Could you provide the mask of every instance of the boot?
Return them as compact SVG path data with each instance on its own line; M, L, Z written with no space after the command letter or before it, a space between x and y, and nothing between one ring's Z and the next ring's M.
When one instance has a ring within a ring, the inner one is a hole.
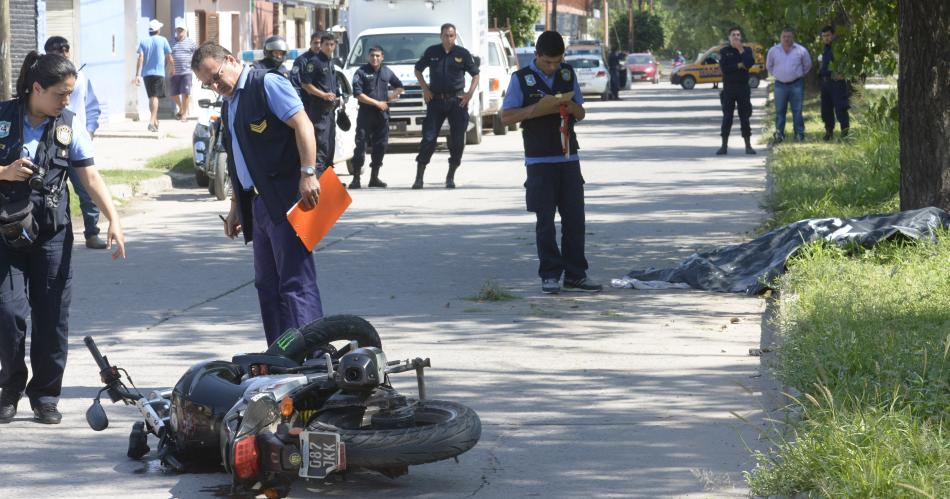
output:
M445 187L449 189L453 189L456 187L454 181L454 175L459 166L454 164L454 166L450 165L447 176L445 182Z
M744 137L745 147L745 153L751 155L755 155L756 151L752 148L751 143L751 138L747 136L748 137Z
M849 128L842 128L841 131L841 138L845 138L848 137L849 133Z
M715 154L718 155L725 155L727 154L728 146L727 148L728 140L728 136L723 136L722 139L722 143L721 147L717 150Z
M378 176L380 167L371 167L371 177L369 182L368 187L373 188L386 188L388 184L380 180Z
M352 180L348 187L350 189L360 189L361 187L360 176L358 173L354 173L353 176Z
M823 137L824 142L825 141L829 141L832 139L833 135L833 129L826 129L826 131Z
M423 189L423 179L426 166L421 164L417 164L417 171L415 181L411 188L414 189Z

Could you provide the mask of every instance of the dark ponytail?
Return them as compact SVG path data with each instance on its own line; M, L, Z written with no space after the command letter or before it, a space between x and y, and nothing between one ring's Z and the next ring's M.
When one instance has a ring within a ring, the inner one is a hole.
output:
M30 51L25 58L15 86L15 96L24 100L30 92L35 81L44 89L62 82L70 77L77 78L77 72L73 64L65 57L55 54L46 54L41 56L35 51Z

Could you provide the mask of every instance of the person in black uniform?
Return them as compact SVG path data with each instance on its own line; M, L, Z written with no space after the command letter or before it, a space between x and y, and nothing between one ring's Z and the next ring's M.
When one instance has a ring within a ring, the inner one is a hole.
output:
M336 39L332 33L323 33L320 38L320 50L310 61L301 73L301 88L311 96L308 115L314 124L317 146L317 166L322 167L332 165L335 151L335 110L338 105L339 85L335 71L333 57L336 46Z
M460 164L465 144L465 134L469 118L468 104L478 86L479 80L479 70L470 52L464 48L456 45L456 29L453 24L447 23L441 26L440 35L442 43L428 47L415 66L415 75L422 89L427 108L422 131L423 135L419 152L416 158L417 166L416 178L412 188L419 189L423 188L424 171L434 153L439 132L447 118L451 129L448 144L450 155L448 172L445 182L445 188L455 188L454 175ZM473 77L469 89L463 95L465 71ZM428 67L430 81L427 85L422 72Z
M723 78L723 89L720 93L723 115L721 130L722 145L716 152L717 156L727 154L728 150L728 141L732 126L734 112L737 106L741 128L741 133L745 143L745 154L757 154L751 145L751 136L750 117L752 112L751 99L751 90L748 83L749 76L748 71L755 63L752 48L742 46L742 39L741 28L733 27L728 30L729 44L721 48L719 62Z
M278 35L274 35L265 40L263 52L265 57L251 65L253 69L259 69L276 70L285 77L289 77L289 72L282 66L289 48L284 38Z
M840 73L839 69L845 65L844 56L842 52L832 49L835 38L834 28L829 25L822 29L821 36L824 46L818 75L821 81L821 92L820 96L821 108L821 115L826 131L823 139L827 141L832 140L836 116L841 129L841 138L848 137L850 124L849 115L849 89L848 82Z
M311 115L311 94L303 90L301 83L301 76L318 52L319 53L321 33L313 33L310 39L310 48L304 53L295 59L290 72L289 78L292 85L300 97L309 118L314 122L314 116Z
M109 248L116 243L113 259L125 257L123 230L106 185L94 166L92 143L83 123L73 123L73 113L66 108L78 73L69 60L57 54L39 55L34 50L26 56L16 84L14 100L0 102L0 267L0 423L9 422L15 417L19 400L24 392L29 398L36 422L58 425L62 417L57 408L68 350L68 320L71 292L73 233L70 219L67 171L76 168L80 180L95 203L110 221L107 238ZM27 319L31 320L30 351L32 380L25 363Z
M588 263L585 256L585 221L583 179L580 169L577 140L573 125L585 118L582 96L573 67L562 62L565 48L562 36L557 31L545 31L537 39L535 59L528 67L520 69L513 75L503 102L502 122L506 125L521 122L527 177L525 184L527 210L536 213L536 243L540 262L538 273L542 280L541 291L550 294L561 292L560 280L563 273L565 291L599 292L603 287L587 278ZM572 99L565 104L570 117L570 131L568 151L562 149L561 117L555 107L555 114L537 115L537 104L543 96L574 92ZM560 213L562 238L560 250L557 243L555 217L556 212Z
M382 47L374 46L368 52L368 63L360 67L354 74L352 83L353 93L359 103L356 125L354 154L352 159L353 177L349 189L361 189L360 174L365 158L366 143L372 143L371 175L368 187L386 188L387 184L380 180L378 176L388 144L389 102L397 98L404 90L403 85L393 71L383 64L384 54ZM388 93L391 87L393 91L392 96Z
M620 80L620 73L619 68L621 64L620 55L617 48L613 48L609 54L607 63L609 72L610 84L610 100L619 100Z

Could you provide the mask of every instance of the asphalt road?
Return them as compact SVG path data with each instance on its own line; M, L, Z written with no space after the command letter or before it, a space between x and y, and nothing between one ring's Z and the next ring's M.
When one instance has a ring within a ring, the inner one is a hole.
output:
M600 295L540 294L532 215L525 211L520 134L510 133L467 148L455 191L440 188L448 160L443 148L435 154L424 191L409 190L415 172L412 151L389 154L382 174L390 189L353 191L353 205L315 254L321 293L327 313L354 313L368 318L379 330L389 358L430 356L429 397L460 401L476 409L484 424L481 443L458 460L411 468L409 474L394 480L367 473L350 474L342 484L298 483L293 497L727 497L748 495L740 473L753 467L747 447L761 448L758 436L769 393L760 375L759 359L747 353L760 344L763 299L681 290L643 291L609 289ZM168 388L196 360L264 349L249 246L223 238L220 219L229 204L213 200L202 188L175 189L125 207L128 259L113 263L105 252L75 247L69 362L60 407L65 417L58 427L32 423L27 401L21 402L19 419L0 427L0 497L227 497L228 477L222 473L182 475L163 472L151 456L142 463L124 457L135 409L106 404L113 425L101 434L87 428L83 413L97 390L97 371L81 341L91 333L112 362L128 369L139 388ZM720 113L716 91L644 84L624 93L622 102L589 102L587 119L578 126L587 200L588 255L592 277L605 283L631 269L675 264L695 250L745 240L764 216L759 207L765 184L764 155L745 156L735 136L730 156L716 157ZM471 299L489 278L509 289L518 300L480 303ZM759 129L764 90L754 90L754 129ZM396 387L415 394L413 377L396 378Z

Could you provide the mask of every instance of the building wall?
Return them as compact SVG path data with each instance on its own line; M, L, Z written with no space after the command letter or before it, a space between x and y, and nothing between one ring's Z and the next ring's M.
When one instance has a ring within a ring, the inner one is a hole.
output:
M12 80L9 87L12 90L18 77L22 63L27 53L37 47L36 21L37 17L36 4L35 0L11 0L9 8L10 14L11 40L11 58Z

